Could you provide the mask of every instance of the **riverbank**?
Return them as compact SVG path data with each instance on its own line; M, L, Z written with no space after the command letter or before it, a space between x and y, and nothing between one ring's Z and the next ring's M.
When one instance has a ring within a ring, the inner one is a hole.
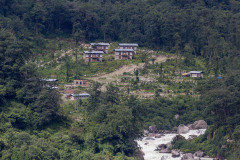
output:
M178 135L180 135L188 139L192 136L199 136L205 133L206 129L200 129L196 130L191 130L187 133L185 134L181 134L171 133L162 135L160 138L150 137L145 137L141 140L137 140L137 142L140 148L144 154L144 159L147 160L181 160L181 157L185 154L180 152L180 156L178 157L173 158L172 155L172 153L159 153L159 151L156 151L157 147L162 144L166 144L170 143L173 139L175 137ZM200 157L199 156L200 160L213 160L213 158L204 157ZM193 157L196 158L198 157Z

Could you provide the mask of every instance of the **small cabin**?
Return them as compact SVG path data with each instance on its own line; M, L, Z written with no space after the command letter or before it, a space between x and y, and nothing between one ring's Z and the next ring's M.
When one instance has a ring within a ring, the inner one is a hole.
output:
M135 55L137 50L138 44L124 43L119 43L119 48L122 49L133 49L134 51L134 53Z
M134 50L132 49L116 49L114 50L115 52L115 60L127 60L132 59L132 55L134 54Z
M105 52L101 51L84 51L85 57L85 62L102 62L102 54Z
M201 71L191 71L189 72L190 76L191 77L203 77L203 72Z
M92 50L99 51L103 51L104 53L108 53L109 45L111 44L107 43L90 43L91 47Z
M87 80L74 80L73 85L73 86L77 86L86 87L88 86Z
M183 76L196 78L199 77L203 77L203 72L201 71L191 71L187 73L182 74L184 75Z

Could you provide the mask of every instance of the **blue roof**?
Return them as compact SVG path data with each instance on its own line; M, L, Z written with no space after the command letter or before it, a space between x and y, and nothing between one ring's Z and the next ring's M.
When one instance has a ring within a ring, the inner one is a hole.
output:
M90 43L90 45L98 45L107 46L111 44L107 43Z
M84 51L85 54L104 54L104 52L102 51Z
M128 52L134 52L134 50L132 49L116 49L113 51L117 51Z
M128 46L137 47L138 45L139 44L126 43L119 43L119 46Z

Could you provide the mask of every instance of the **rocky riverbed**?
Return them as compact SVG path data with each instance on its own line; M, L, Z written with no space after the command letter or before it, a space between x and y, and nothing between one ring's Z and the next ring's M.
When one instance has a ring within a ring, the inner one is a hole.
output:
M142 140L137 140L137 142L140 148L143 153L144 160L213 160L213 158L205 157L203 152L199 151L193 154L189 153L183 153L177 150L170 150L171 142L175 136L180 135L186 138L184 139L191 139L196 137L205 133L207 126L206 122L199 120L201 121L196 121L195 123L188 126L180 125L178 129L177 133L172 133L168 131L164 131L164 133L159 133L159 131L157 131L156 126L150 126L147 132L145 129L144 133L145 137L144 136ZM200 126L199 124L205 124Z

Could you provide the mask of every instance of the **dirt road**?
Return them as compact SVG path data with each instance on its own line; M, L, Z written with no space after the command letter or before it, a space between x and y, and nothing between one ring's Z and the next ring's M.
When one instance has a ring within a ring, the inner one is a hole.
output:
M96 77L92 77L88 79L91 80L101 83L105 84L110 83L114 81L119 80L120 78L119 76L123 75L124 72L128 73L132 73L138 68L140 68L144 66L144 63L140 63L137 65L133 65L123 66L115 71L110 73L104 74L100 76ZM158 63L165 62L168 57L164 55L161 55L156 58L155 63L157 62ZM150 61L149 63L151 63Z

